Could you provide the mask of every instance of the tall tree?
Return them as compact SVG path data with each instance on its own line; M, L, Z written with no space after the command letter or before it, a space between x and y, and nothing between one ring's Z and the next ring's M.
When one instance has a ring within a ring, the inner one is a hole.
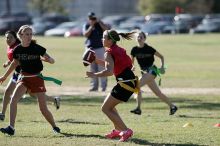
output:
M218 0L214 0L214 2L212 8L212 12L215 13L220 13L220 1Z

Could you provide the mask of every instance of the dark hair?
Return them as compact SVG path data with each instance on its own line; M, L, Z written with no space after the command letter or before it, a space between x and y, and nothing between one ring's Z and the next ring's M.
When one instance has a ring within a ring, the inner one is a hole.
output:
M141 33L146 40L146 34L142 31L141 30L140 35Z
M15 31L10 30L6 32L5 35L10 34L16 39L16 43L19 44L21 43L17 36Z
M114 44L115 43L118 41L120 41L120 35L123 39L130 40L131 40L133 36L133 35L135 32L121 33L117 33L117 31L113 30L107 30L108 36L108 38L112 40Z

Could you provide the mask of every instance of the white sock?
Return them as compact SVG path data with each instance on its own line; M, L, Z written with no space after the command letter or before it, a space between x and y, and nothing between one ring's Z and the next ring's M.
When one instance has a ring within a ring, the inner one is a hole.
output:
M9 127L13 130L15 130L13 126L12 128L11 124Z

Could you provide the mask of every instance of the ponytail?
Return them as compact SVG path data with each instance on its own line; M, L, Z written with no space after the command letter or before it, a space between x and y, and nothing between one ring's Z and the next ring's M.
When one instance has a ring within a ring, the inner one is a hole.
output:
M120 35L123 39L130 40L131 40L133 36L134 33L137 33L135 32L121 33L117 33L117 31L113 30L107 30L108 38L112 40L113 43L117 43L115 42L120 41Z

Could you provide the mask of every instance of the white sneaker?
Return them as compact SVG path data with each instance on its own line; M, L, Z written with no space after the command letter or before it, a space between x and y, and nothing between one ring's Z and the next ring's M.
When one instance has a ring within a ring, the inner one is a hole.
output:
M59 96L56 96L54 99L54 105L58 111L59 107L60 109L60 100L61 100Z

